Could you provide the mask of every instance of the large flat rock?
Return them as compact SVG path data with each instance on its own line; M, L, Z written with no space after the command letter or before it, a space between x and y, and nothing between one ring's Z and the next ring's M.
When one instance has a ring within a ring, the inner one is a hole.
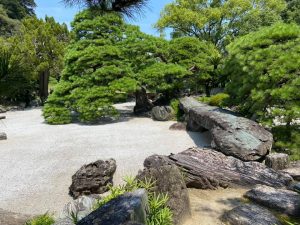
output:
M230 225L281 225L281 222L268 210L262 207L256 205L250 204L246 204L237 207L225 213L222 218L223 221Z
M292 216L296 216L299 217L300 215L300 195L296 192L288 190L282 189L276 189L272 187L261 185L259 185L245 194L245 197L261 205L280 212L285 213Z
M180 106L187 116L188 127L202 127L210 131L212 138L211 146L227 155L236 157L244 161L255 161L262 160L270 151L272 146L273 138L272 134L257 123L246 118L240 117L229 111L220 108L207 105L199 102L195 99L191 97L187 97L180 99Z
M166 164L176 164L183 172L186 181L187 187L205 189L215 189L219 187L228 187L240 186L249 187L261 184L277 187L287 187L293 180L288 174L282 173L266 167L264 164L256 162L246 162L229 156L229 157L217 151L210 149L192 148L180 153L167 156L152 155L145 160L144 165L146 168L157 167Z

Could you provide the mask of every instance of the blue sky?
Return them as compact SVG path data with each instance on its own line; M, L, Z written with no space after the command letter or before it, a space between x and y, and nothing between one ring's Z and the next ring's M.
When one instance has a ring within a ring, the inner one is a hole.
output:
M38 17L43 18L46 16L44 15L52 16L60 23L64 22L69 25L77 11L80 11L80 8L76 7L71 8L66 6L59 0L35 0L36 4L37 4L36 13ZM134 24L139 25L142 31L151 34L158 36L160 34L153 28L153 24L159 19L160 12L163 8L165 4L172 2L172 0L150 0L148 7L148 10L146 7L144 16L141 18L137 18L136 21L129 20L128 22Z

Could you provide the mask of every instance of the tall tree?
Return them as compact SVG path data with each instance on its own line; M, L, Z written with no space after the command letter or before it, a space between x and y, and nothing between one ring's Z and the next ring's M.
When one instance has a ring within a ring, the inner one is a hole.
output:
M285 132L274 132L275 140L277 144L293 147L298 152L300 147L299 137L300 131L299 121L300 117L300 41L300 27L295 24L283 24L279 23L274 25L249 34L238 39L228 46L229 56L226 65L225 70L229 76L230 80L226 87L227 91L230 95L232 104L237 106L243 114L250 116L255 113L259 120L274 128L280 125L285 128ZM287 136L282 139L282 134Z
M36 6L34 0L1 0L0 3L6 11L9 18L20 20L29 15L30 16L34 15L34 9Z
M137 13L142 13L143 8L147 3L150 0L63 0L67 6L68 5L72 6L75 5L82 5L91 9L102 10L100 11L109 12L117 12L132 18Z
M293 22L295 22L300 25L300 0L286 0L287 4L287 8L283 11L282 16L283 20L288 23Z
M20 21L13 19L8 16L6 10L2 7L4 6L0 5L0 36L10 36L14 34L15 32L19 27L21 23L20 22Z
M203 40L209 41L221 49L228 44L231 40L237 36L247 34L248 32L257 30L260 26L267 26L281 20L280 13L284 10L286 5L284 0L203 0L175 0L175 2L168 4L161 13L161 17L156 25L157 28L162 30L166 28L172 28L174 36L193 36Z

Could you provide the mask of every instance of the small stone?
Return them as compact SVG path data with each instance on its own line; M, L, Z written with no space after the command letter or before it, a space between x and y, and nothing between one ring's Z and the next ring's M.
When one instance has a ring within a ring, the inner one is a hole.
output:
M2 132L0 132L0 140L7 140L7 136L6 133Z
M124 194L110 201L87 216L78 222L77 225L114 225L137 224L141 224L146 225L146 210L147 212L149 207L148 204L148 199L146 191L143 189L139 189L139 190L129 193Z
M5 119L6 119L6 116L1 116L0 114L0 120Z
M179 130L186 131L187 129L187 124L182 122L178 122L173 124L168 128L171 130Z
M288 168L289 162L289 156L287 154L281 153L274 153L276 154L271 154L266 156L266 158L265 162L266 166L275 170L282 170Z
M246 204L237 207L227 212L223 215L222 220L230 225L281 225L280 221L268 210L264 208L251 204Z

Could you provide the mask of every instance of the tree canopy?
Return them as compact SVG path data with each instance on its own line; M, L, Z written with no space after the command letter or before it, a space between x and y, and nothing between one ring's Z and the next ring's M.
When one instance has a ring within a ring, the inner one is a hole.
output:
M123 15L125 15L132 18L136 13L138 14L142 13L143 9L146 5L148 1L149 0L63 0L63 2L67 5L71 6L75 5L79 5L87 7L90 9L100 10L106 12L117 12Z
M166 28L172 28L174 37L183 36L193 36L203 40L209 41L219 48L224 48L231 40L237 36L243 35L256 30L262 26L268 26L281 20L280 13L286 8L285 0L214 0L175 0L175 2L166 5L156 26L158 29L162 30Z
M1 0L0 4L1 4L6 11L7 14L9 18L14 19L20 20L27 16L31 16L36 14L34 14L34 9L36 6L34 0Z

